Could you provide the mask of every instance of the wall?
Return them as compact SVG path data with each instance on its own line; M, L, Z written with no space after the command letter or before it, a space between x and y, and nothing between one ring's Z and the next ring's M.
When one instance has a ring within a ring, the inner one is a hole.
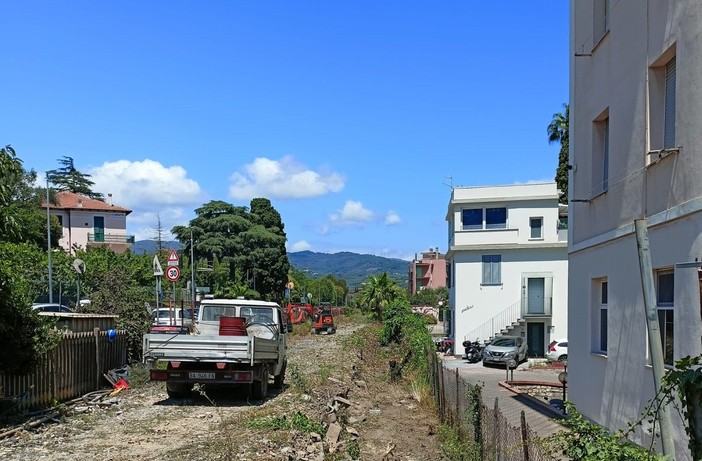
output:
M555 327L553 332L547 334L546 345L553 339L565 337L567 333L567 292L568 288L567 273L567 248L549 248L545 249L526 249L493 251L489 250L465 251L458 252L454 257L456 267L454 296L450 301L455 310L456 324L456 340L462 343L464 336L500 312L517 303L521 306L522 294L522 276L526 273L540 273L553 275L552 325ZM502 254L502 286L481 286L482 276L482 257L486 254Z

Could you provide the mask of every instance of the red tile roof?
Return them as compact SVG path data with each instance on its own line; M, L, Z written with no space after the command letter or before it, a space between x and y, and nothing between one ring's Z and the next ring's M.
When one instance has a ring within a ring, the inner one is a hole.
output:
M50 208L57 209L78 210L101 211L109 211L124 212L128 215L132 210L118 206L109 204L105 202L67 191L63 191L56 194L59 205L50 204ZM45 206L45 201L42 205Z

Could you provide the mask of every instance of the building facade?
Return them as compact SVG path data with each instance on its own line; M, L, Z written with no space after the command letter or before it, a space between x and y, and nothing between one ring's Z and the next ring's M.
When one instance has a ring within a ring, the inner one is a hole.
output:
M112 204L110 195L106 202L93 199L71 192L63 191L56 194L58 204L49 204L50 213L57 218L62 227L62 235L59 241L60 246L72 254L77 249L85 249L89 246L101 246L106 245L114 251L120 253L126 251L134 242L134 235L127 235L126 224L126 217L132 211Z
M425 288L437 289L436 288L446 287L447 281L446 260L444 254L440 253L438 247L421 253L421 259L418 259L416 254L411 264L408 276L408 289L411 294L415 294Z
M569 321L569 398L584 415L612 430L626 428L627 422L636 420L655 393L649 349L634 221L645 218L648 229L656 290L656 302L665 364L670 367L677 358L701 353L700 283L697 268L679 264L702 259L702 116L702 20L702 3L696 0L660 1L637 1L571 0L570 73L570 150ZM674 411L676 459L690 459L681 419ZM649 441L645 426L636 432L633 441L647 445Z
M541 184L453 188L446 218L448 222L449 251L446 256L449 263L449 307L452 311L451 337L459 344L466 340L484 341L501 334L517 335L526 338L530 357L542 357L550 341L566 337L567 331L567 207L558 205L559 193L554 183ZM459 345L457 352L463 351Z

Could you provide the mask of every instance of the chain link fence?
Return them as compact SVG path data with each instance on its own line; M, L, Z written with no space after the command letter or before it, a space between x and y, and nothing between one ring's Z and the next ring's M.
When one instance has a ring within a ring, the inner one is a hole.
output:
M518 427L511 424L500 410L496 399L494 407L490 408L483 403L481 395L481 387L468 382L460 376L457 369L451 370L445 368L435 353L429 352L432 363L432 382L437 405L442 422L455 428L462 439L469 440L474 450L474 460L487 461L552 461L560 459L552 456L536 434L530 430L525 418L524 410L521 413L521 421Z

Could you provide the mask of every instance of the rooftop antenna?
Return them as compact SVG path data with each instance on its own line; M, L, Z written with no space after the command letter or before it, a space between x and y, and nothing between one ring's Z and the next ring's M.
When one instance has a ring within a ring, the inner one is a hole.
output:
M448 180L448 183L444 182L442 184L452 189L453 189L452 178L452 176L448 176L443 178L446 180Z

